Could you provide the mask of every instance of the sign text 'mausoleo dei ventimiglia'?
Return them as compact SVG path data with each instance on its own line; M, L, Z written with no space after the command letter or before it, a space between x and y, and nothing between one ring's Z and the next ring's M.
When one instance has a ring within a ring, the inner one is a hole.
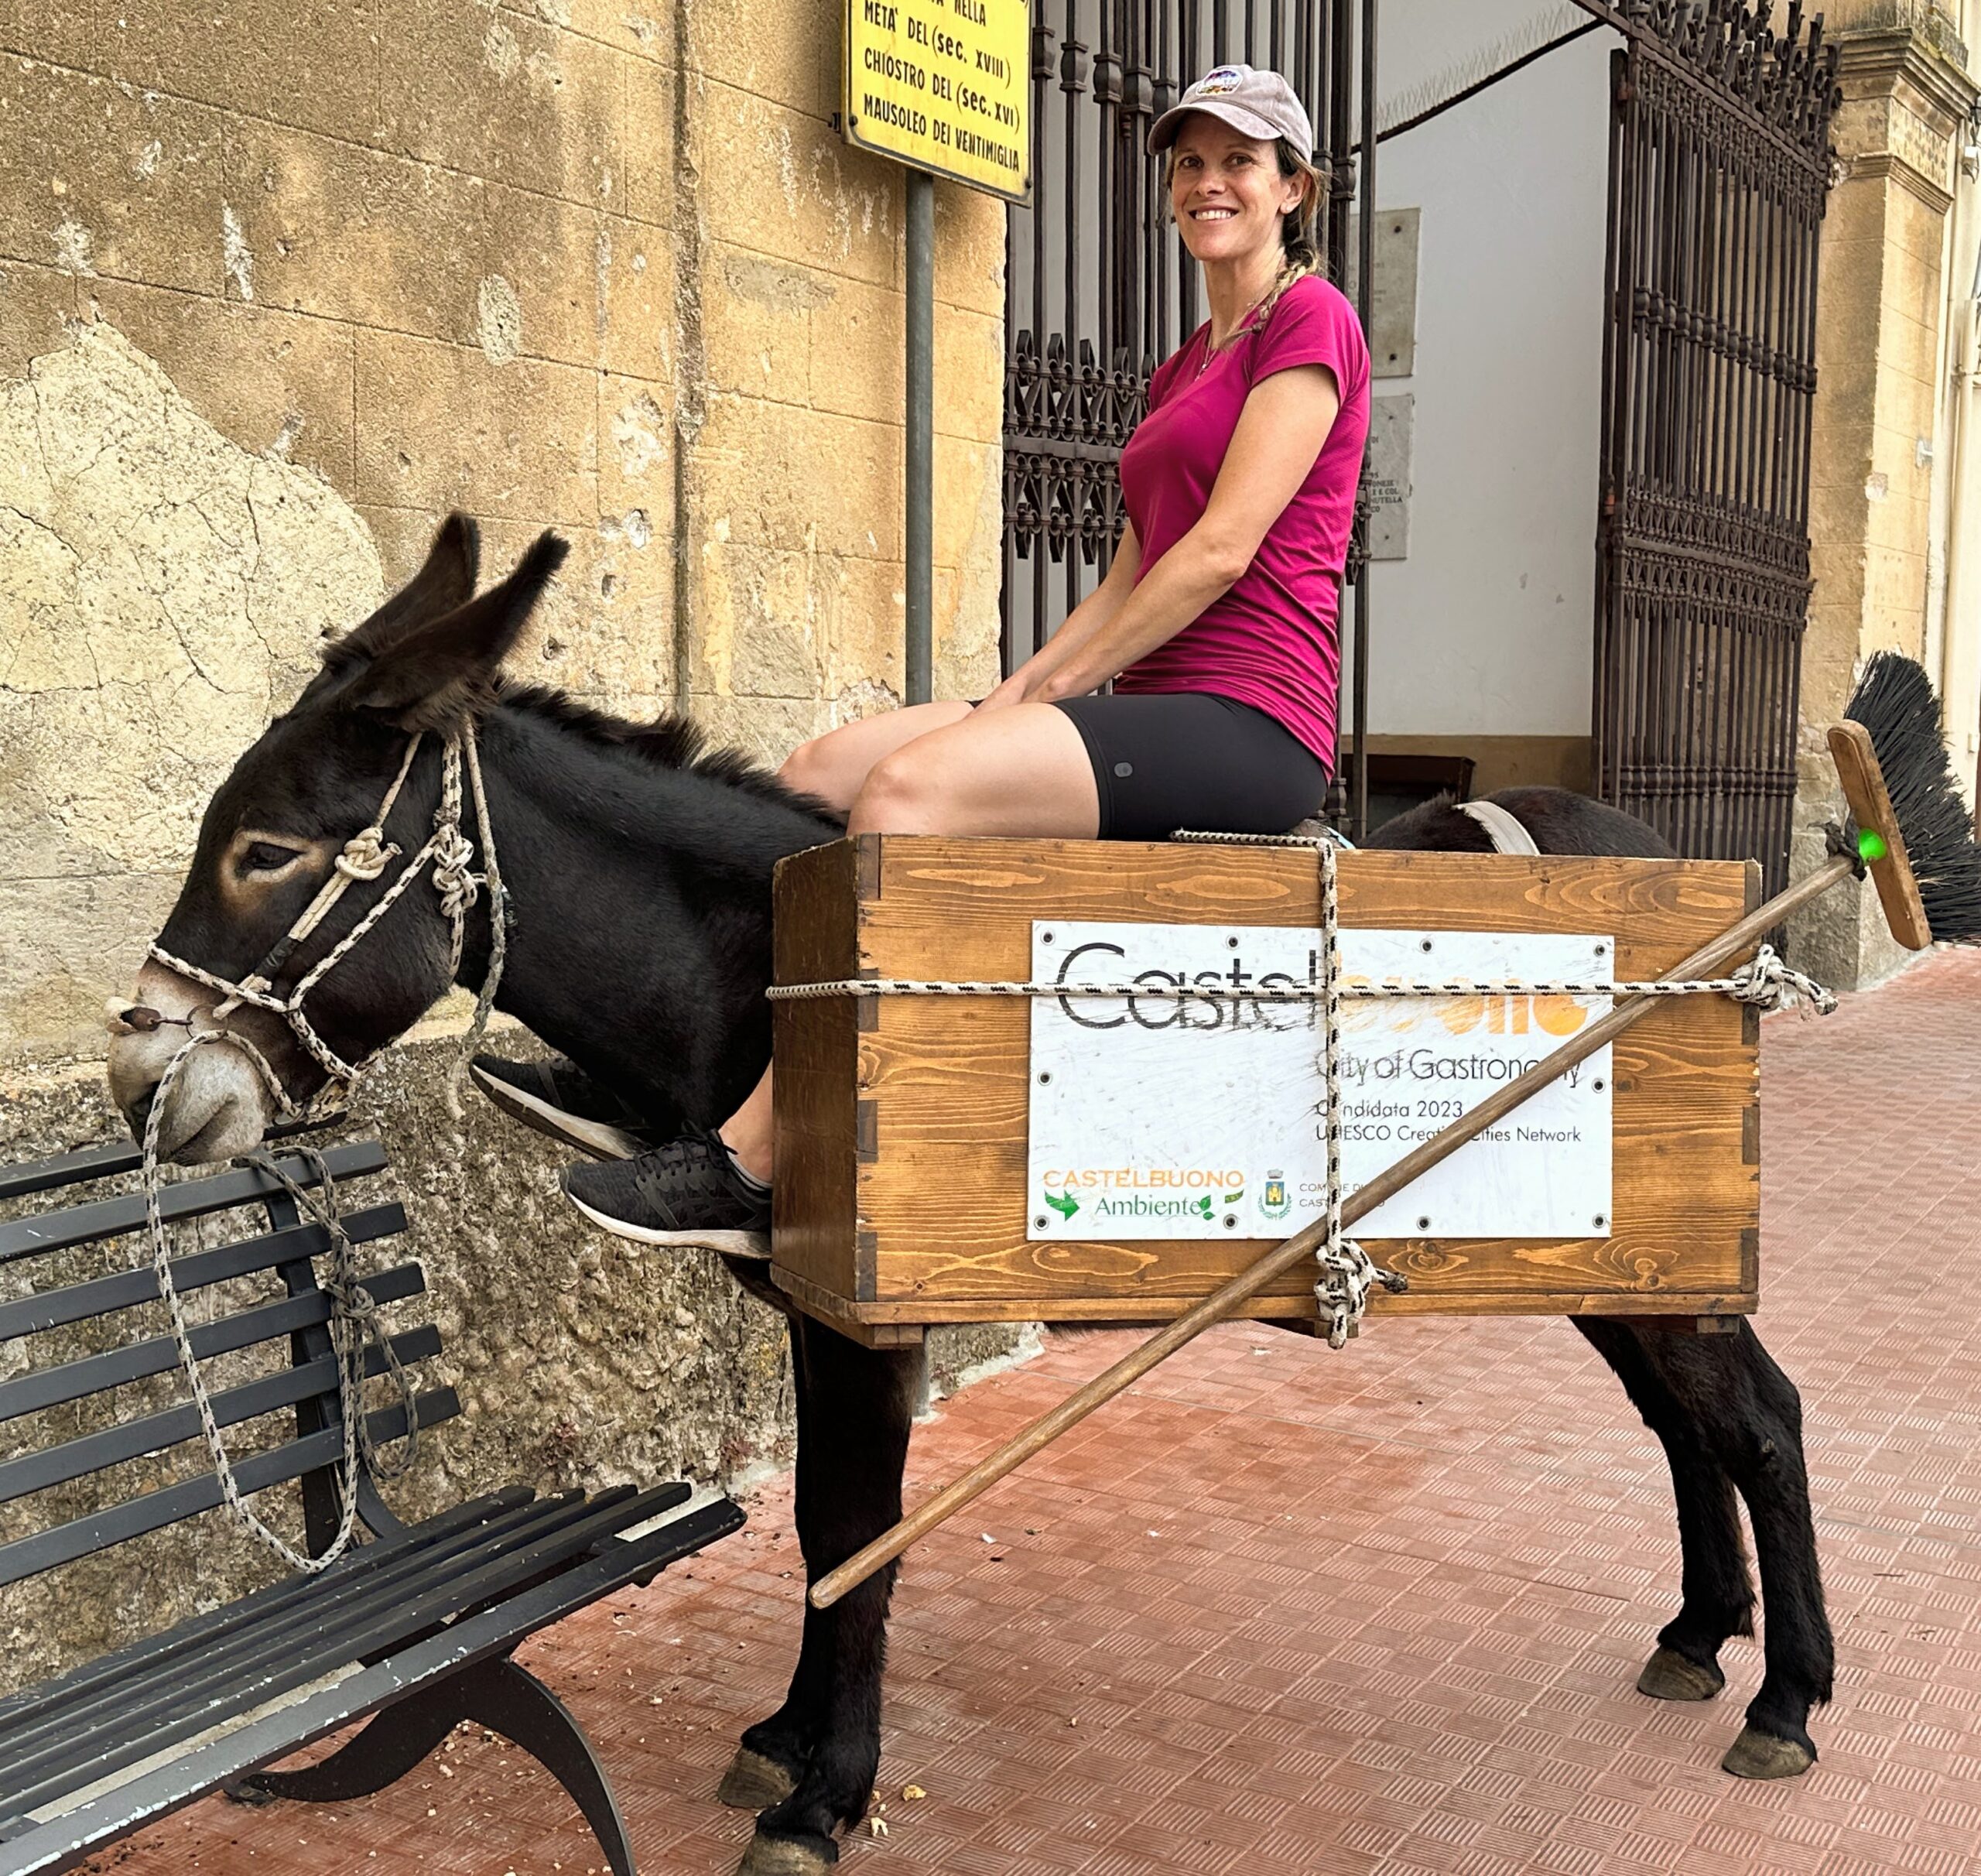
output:
M848 0L844 44L843 102L844 135L857 145L1012 200L1025 200L1030 189L1030 133L1028 119L1029 20L1027 0Z

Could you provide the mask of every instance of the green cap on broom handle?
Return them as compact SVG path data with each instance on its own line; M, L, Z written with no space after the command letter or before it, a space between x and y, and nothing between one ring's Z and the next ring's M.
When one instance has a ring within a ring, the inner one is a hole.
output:
M1981 857L1941 738L1938 707L1923 669L1911 662L1883 652L1874 656L1829 744L1856 824L1841 844L1846 850L1678 964L1665 981L1710 977L1745 957L1774 927L1863 867L1869 869L1895 938L1913 950L1934 943L1981 941ZM1326 1234L1319 1223L1290 1238L1073 1395L811 1587L812 1606L827 1608L1048 1444L1288 1271L1313 1258ZM1658 998L1632 998L1360 1188L1341 1208L1344 1229L1355 1223L1652 1011Z

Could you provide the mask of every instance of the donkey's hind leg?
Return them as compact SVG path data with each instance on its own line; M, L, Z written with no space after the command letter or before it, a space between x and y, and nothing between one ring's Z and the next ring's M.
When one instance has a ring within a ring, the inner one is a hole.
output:
M1644 1365L1746 1501L1754 1532L1762 1594L1765 1672L1761 1686L1747 1709L1746 1727L1722 1763L1737 1776L1768 1778L1796 1775L1814 1762L1817 1750L1806 1729L1809 1710L1831 1698L1834 1651L1822 1588L1803 1448L1800 1396L1743 1320L1733 1333L1696 1337L1605 1325L1603 1337L1620 1333L1634 1342Z
M809 1734L808 1750L793 1790L761 1813L739 1876L816 1876L838 1859L835 1833L864 1816L878 1769L886 1615L896 1567L890 1565L824 1613L807 1610L805 1645L786 1710L744 1736L744 1748L772 1758L782 1721L793 1745ZM801 1466L809 1455L809 1483L799 1502L799 1531L809 1582L815 1581L898 1521L911 1423L920 1390L922 1357L919 1350L869 1351L812 1321L795 1324L806 1416L801 1425Z
M1702 1443L1701 1429L1658 1378L1634 1333L1622 1324L1600 1319L1578 1318L1575 1323L1617 1374L1630 1399L1665 1450L1672 1477L1682 1552L1682 1604L1678 1613L1658 1635L1658 1646L1640 1676L1637 1689L1651 1697L1685 1702L1711 1699L1725 1684L1717 1655L1730 1636L1751 1634L1754 1598L1743 1545L1732 1483L1712 1452Z

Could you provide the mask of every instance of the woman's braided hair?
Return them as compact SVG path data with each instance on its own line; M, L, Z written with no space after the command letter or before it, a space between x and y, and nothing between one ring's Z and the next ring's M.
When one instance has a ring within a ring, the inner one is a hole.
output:
M1283 177L1304 176L1310 184L1298 207L1285 217L1282 224L1283 266L1257 311L1253 323L1254 329L1265 324L1279 300L1298 280L1321 271L1322 259L1318 231L1318 216L1321 192L1321 175L1309 156L1283 136L1274 145L1280 173Z

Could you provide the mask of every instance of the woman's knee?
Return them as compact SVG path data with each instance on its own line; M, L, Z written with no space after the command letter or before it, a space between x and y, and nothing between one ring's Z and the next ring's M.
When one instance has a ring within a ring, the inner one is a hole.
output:
M832 734L806 741L792 751L778 771L778 779L790 789L826 803L830 807L842 813L849 809L857 791L860 779L838 750L832 747Z
M939 831L942 794L938 769L915 745L909 745L884 758L870 770L852 803L849 828L856 832L925 833Z

